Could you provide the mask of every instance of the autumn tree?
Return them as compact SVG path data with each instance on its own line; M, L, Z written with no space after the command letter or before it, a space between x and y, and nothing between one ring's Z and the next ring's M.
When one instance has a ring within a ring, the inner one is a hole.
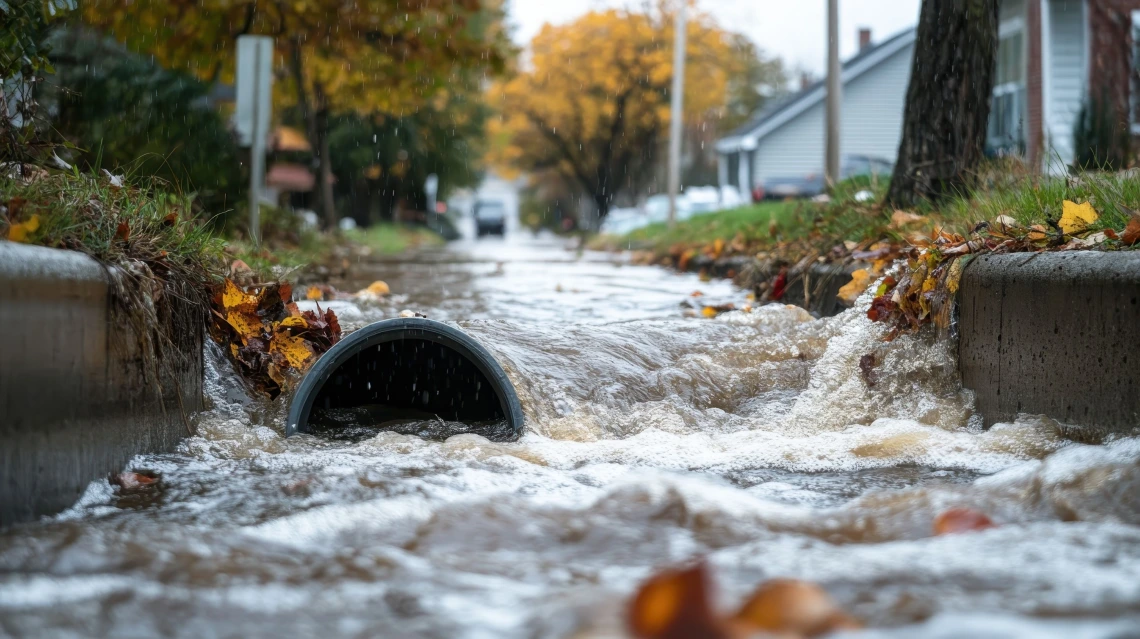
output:
M672 68L673 17L667 11L645 12L613 10L592 12L565 26L545 26L530 44L530 66L493 90L493 96L502 116L492 124L493 136L503 142L495 147L494 160L529 172L554 171L591 198L603 219L617 194L644 181L656 169L657 149L666 134L670 116L669 109ZM695 120L725 106L728 81L738 69L728 35L700 14L688 26L685 109Z
M88 0L84 5L84 19L139 51L155 55L165 66L184 67L206 80L232 78L237 37L248 33L274 37L278 69L283 69L278 86L278 102L296 105L314 150L319 198L327 226L337 222L331 187L332 164L329 160L329 118L333 112L381 113L399 116L413 112L453 82L501 69L510 46L502 25L502 0L197 0Z
M898 207L910 207L920 200L936 200L968 187L972 171L983 157L990 108L998 40L999 0L923 0L917 34L917 41L906 102L902 137L895 169L888 193L888 200Z

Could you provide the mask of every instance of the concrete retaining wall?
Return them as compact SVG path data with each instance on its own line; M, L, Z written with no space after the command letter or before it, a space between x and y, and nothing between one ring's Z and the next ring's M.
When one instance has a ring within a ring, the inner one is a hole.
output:
M1011 420L1019 413L1044 414L1063 422L1089 428L1092 434L1127 431L1140 426L1140 253L1061 252L976 257L964 270L959 293L959 364L964 385L977 393L977 406L987 425Z
M118 471L136 454L170 451L191 428L189 415L202 405L202 329L177 336L162 373L142 356L139 338L111 298L110 277L100 263L74 252L27 246L0 241L0 348L0 527L57 512L72 504L90 481Z

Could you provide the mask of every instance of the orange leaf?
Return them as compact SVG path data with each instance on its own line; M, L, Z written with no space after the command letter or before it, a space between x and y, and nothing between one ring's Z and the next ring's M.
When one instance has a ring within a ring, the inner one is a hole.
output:
M788 579L775 579L762 584L744 604L733 620L752 629L786 636L803 637L814 637L837 630L859 628L860 624L840 610L824 589L813 583Z
M17 224L11 224L8 231L8 240L15 242L27 242L30 234L38 230L40 224L38 215L32 215L27 221Z
M1140 242L1140 213L1133 212L1129 222L1121 235L1121 241L1128 246L1132 246Z
M982 512L968 508L960 507L950 509L942 513L934 520L933 527L935 535L941 535L982 530L996 527L992 520Z
M121 240L125 242L129 241L130 233L130 225L125 221L123 221L118 224L116 231L115 238Z
M628 626L631 634L639 639L686 639L698 637L708 639L724 638L728 636L724 627L713 615L710 602L708 570L702 562L688 569L667 571L653 577L643 585L634 598L628 612Z

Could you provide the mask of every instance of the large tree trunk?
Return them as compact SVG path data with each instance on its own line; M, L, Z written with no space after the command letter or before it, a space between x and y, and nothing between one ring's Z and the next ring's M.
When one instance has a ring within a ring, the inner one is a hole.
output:
M923 0L905 112L902 137L897 162L887 198L896 207L909 207L923 199L936 200L970 186L972 171L983 157L990 108L998 40L999 0Z

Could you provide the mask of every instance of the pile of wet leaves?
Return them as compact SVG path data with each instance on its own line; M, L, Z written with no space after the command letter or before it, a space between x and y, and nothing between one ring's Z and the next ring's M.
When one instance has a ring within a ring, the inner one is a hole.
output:
M301 311L292 298L292 287L287 281L242 286L227 278L214 291L211 306L212 314L211 337L223 346L243 377L255 391L274 399L305 371L319 355L325 352L340 340L342 332L336 315L331 308Z
M914 332L931 323L943 330L949 326L954 298L966 261L975 255L1080 250L1117 250L1140 245L1140 212L1129 211L1129 221L1121 232L1111 228L1095 229L1100 216L1091 202L1078 203L1065 200L1060 218L1048 220L1048 225L1023 226L1007 215L974 225L969 237L936 229L927 237L912 237L905 264L897 277L889 275L881 279L867 314L871 320L891 325L888 340L902 333ZM862 291L879 272L856 272L846 292Z

